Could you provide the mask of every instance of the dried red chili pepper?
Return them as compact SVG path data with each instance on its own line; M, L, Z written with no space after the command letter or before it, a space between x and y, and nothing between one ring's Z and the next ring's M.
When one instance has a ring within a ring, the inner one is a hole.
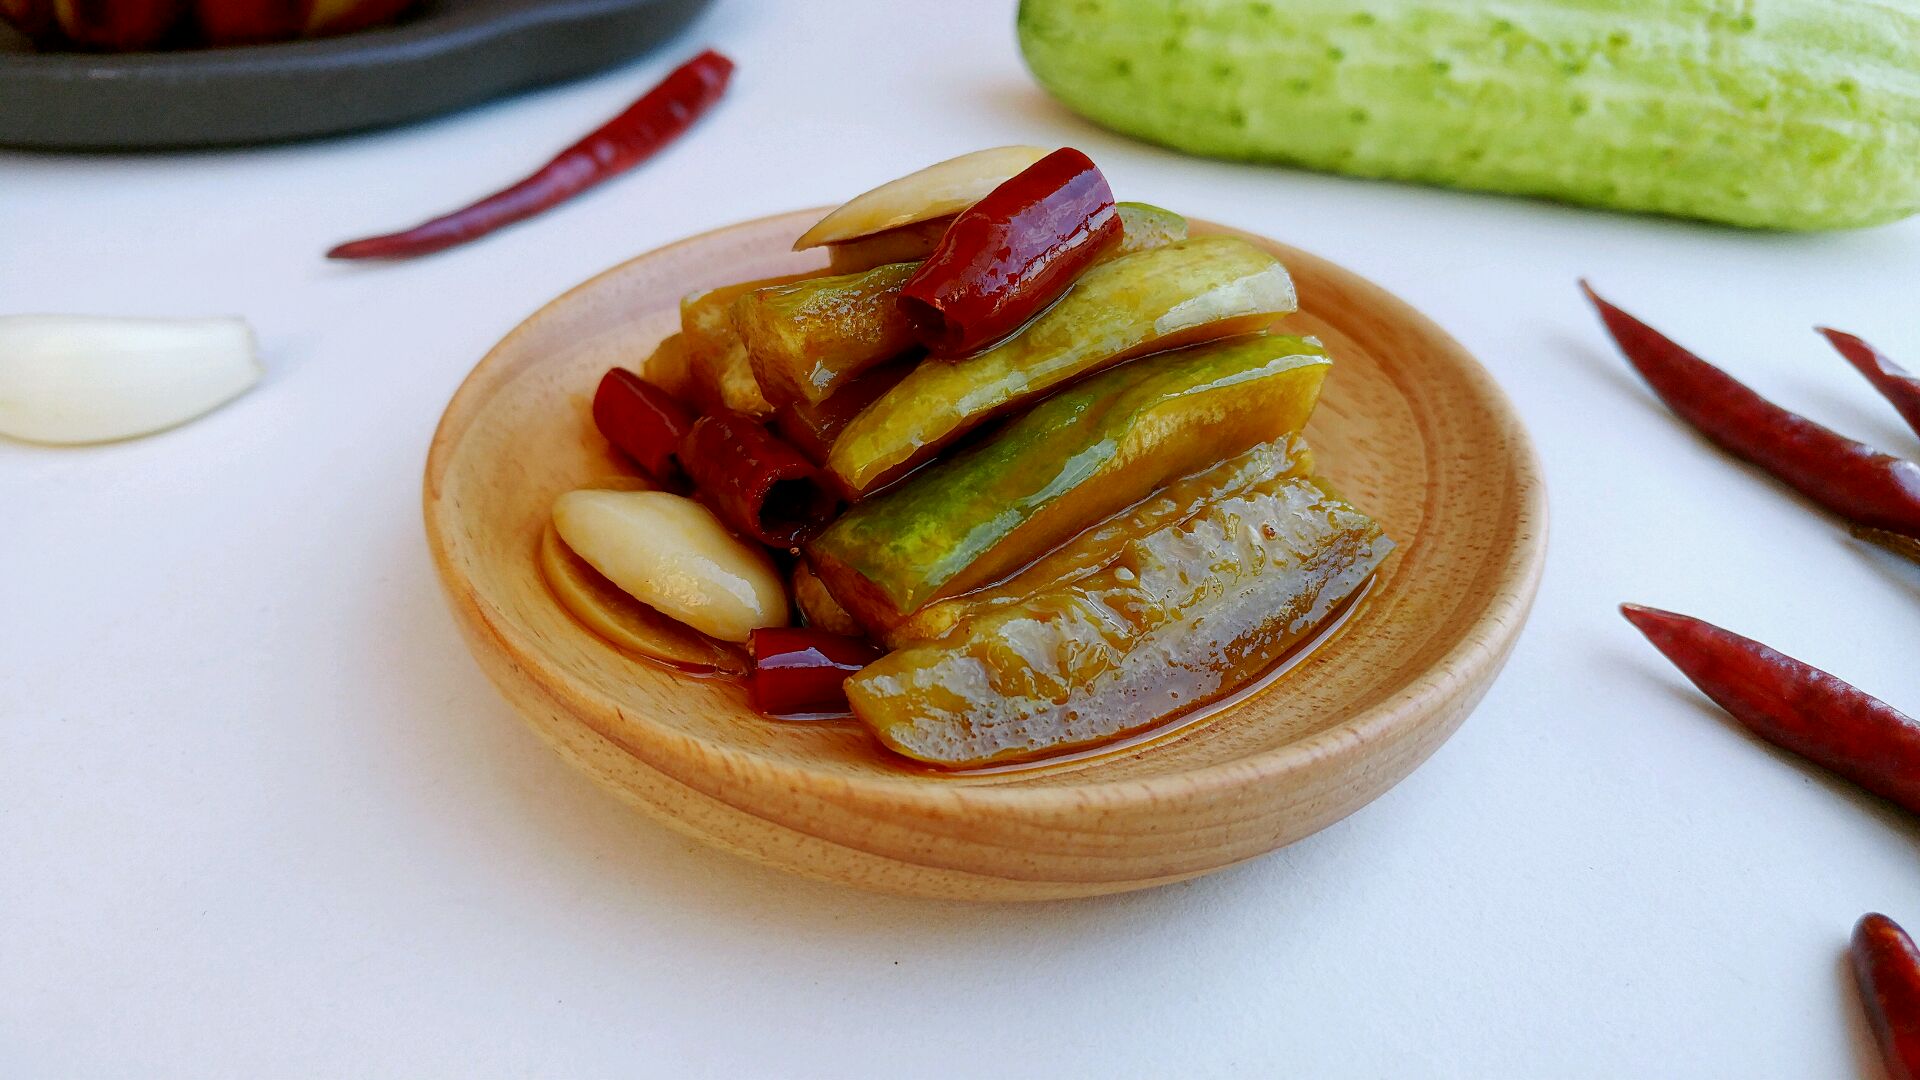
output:
M751 418L738 413L722 412L700 417L689 430L678 452L679 463L693 481L695 495L731 528L762 543L778 547L794 546L827 523L839 503L821 471L801 454Z
M1054 300L1123 233L1109 184L1092 161L1077 149L1065 148L1052 153L999 186L955 219L934 251L902 288L899 302L922 342L938 355L956 356L974 352L1013 333Z
M1916 813L1920 813L1920 722L1831 675L1763 645L1697 619L1628 603L1620 611L1699 689L1760 738L1819 765Z
M564 202L584 190L634 167L680 136L723 95L735 65L717 51L707 50L678 68L619 115L562 152L530 177L474 204L402 232L352 241L335 247L326 253L332 259L398 259L428 254L474 240Z
M1891 403L1916 434L1920 434L1920 379L1855 335L1821 326L1818 331Z
M604 375L593 399L592 414L597 429L614 445L656 478L666 479L674 470L674 458L694 419L675 397L627 369L613 368Z
M1769 402L1738 381L1606 301L1584 282L1580 284L1624 354L1662 399L1678 415L1723 448L1771 473L1809 498L1855 524L1920 538L1920 464L1882 453Z
M1890 1080L1920 1080L1920 950L1902 928L1886 915L1871 913L1861 917L1854 930L1849 951L1852 969L1871 1025L1875 1033Z
M867 640L803 628L777 628L752 630L749 643L754 665L748 679L750 701L757 711L774 716L808 716L845 714L849 708L843 687L844 680L878 658L882 652Z

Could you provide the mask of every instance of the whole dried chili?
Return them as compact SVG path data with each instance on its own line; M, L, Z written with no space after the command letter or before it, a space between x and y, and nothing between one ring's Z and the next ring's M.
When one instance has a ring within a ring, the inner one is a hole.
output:
M1771 473L1809 498L1855 524L1910 537L1920 537L1920 464L1883 453L1769 402L1738 381L1606 301L1584 282L1580 283L1622 351L1660 398L1678 415L1723 448Z
M598 385L591 409L596 428L614 445L656 478L665 479L674 472L674 456L694 420L675 397L624 368L610 369Z
M1920 813L1920 722L1834 677L1752 640L1687 616L1631 604L1621 606L1622 614L1703 692L1760 738L1811 761L1914 812Z
M428 254L474 240L564 202L584 190L634 167L680 136L723 95L735 65L717 51L707 50L674 71L619 115L562 152L527 179L467 207L402 232L352 241L335 247L326 253L331 259L398 259Z
M1080 274L1121 238L1123 230L1109 185L1095 164L1078 150L1063 147L1008 180L956 217L934 250L902 288L899 302L923 344L938 355L966 355L1010 335L1061 295Z
M1820 326L1817 330L1891 403L1916 434L1920 434L1920 380L1856 335Z
M819 468L752 418L738 413L722 412L701 417L690 429L677 452L680 464L693 482L695 497L707 505L727 526L762 543L778 547L792 546L811 536L830 519L839 502Z
M1920 1080L1920 949L1899 925L1883 914L1871 913L1861 917L1854 930L1849 951L1854 976L1891 1080Z
M867 640L806 628L776 628L752 630L749 643L754 665L747 682L752 706L763 714L789 717L845 714L849 708L843 686L844 680L881 656L880 650Z

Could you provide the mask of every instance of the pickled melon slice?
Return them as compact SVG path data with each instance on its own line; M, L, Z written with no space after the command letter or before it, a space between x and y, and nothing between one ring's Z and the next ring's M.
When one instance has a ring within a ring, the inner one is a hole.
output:
M852 492L866 492L902 474L975 427L1067 383L1133 357L1261 329L1296 307L1296 293L1287 271L1272 255L1236 237L1203 236L1116 258L1085 273L1067 295L1008 342L960 361L926 361L844 429L830 452L828 466Z
M872 631L882 633L931 600L994 582L1048 552L1073 535L1144 498L1168 482L1203 470L1259 444L1298 433L1311 415L1331 363L1322 347L1311 339L1257 335L1153 355L1104 373L1054 396L979 445L855 505L807 547L811 562L843 606Z
M1226 696L1255 679L1304 640L1364 584L1393 547L1374 521L1310 479L1284 477L1214 501L1191 518L1128 542L1120 556L1102 570L961 623L943 640L896 649L845 683L853 711L885 745L903 755L941 768L964 768L1024 760L1093 746L1119 739Z

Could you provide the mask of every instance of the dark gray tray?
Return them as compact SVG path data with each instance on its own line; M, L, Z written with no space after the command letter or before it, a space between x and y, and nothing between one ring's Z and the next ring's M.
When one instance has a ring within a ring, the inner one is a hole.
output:
M33 52L12 30L0 28L0 144L21 147L80 149L186 147L241 144L314 137L420 119L524 88L582 76L637 55L690 23L712 0L432 0L400 25L336 37L265 46L116 55Z

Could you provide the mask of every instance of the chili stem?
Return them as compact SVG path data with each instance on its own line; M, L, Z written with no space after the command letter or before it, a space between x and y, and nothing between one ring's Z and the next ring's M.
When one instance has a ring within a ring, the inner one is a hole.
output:
M1855 525L1851 530L1853 536L1920 563L1920 540L1881 530L1872 529Z

